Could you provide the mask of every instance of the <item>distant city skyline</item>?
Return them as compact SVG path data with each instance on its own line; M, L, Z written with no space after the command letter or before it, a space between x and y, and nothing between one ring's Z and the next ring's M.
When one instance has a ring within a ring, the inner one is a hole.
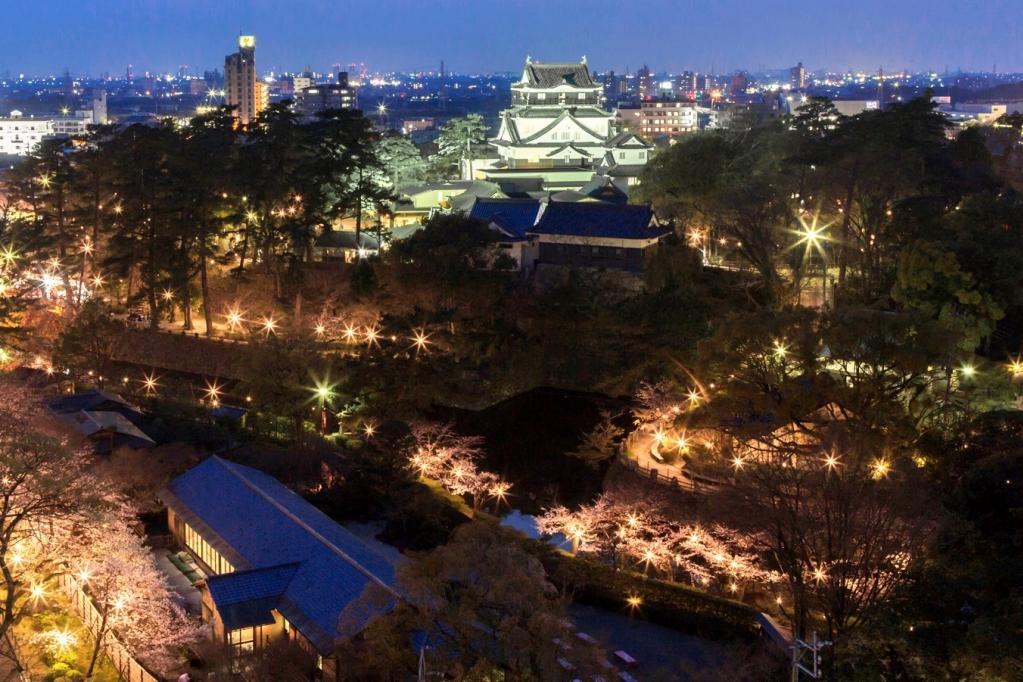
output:
M291 0L285 5L267 0L216 3L197 0L97 0L92 3L66 3L61 0L11 4L0 27L0 73L40 76L62 74L67 67L76 76L122 75L130 63L136 72L173 73L186 64L191 72L223 68L224 56L235 50L238 34L256 34L258 70L296 71L308 64L323 71L335 63L364 62L373 71L436 70L443 59L451 72L471 73L517 71L527 54L543 61L575 60L586 54L594 70L634 71L646 63L654 70L716 72L785 68L801 61L811 70L948 70L1023 72L1023 15L1016 0L993 0L977 5L959 0L862 0L856 3L803 0L749 2L722 0L712 5L688 1L652 0L642 3L518 0L459 2L452 0L390 0L334 2L323 0Z

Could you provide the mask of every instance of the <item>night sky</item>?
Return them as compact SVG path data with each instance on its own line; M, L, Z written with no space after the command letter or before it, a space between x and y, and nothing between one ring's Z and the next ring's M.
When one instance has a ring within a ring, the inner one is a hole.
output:
M43 75L70 69L75 75L123 74L126 65L133 62L135 70L172 71L182 64L196 70L223 66L223 56L234 49L238 32L257 34L257 64L261 70L329 69L332 63L365 62L370 71L435 69L443 58L449 70L468 73L518 70L526 53L545 61L576 59L585 53L594 69L635 70L645 62L655 69L713 71L787 67L801 60L811 69L945 69L1023 71L1023 2L1019 0L749 0L480 0L473 3L451 0L4 0L0 34L0 73Z

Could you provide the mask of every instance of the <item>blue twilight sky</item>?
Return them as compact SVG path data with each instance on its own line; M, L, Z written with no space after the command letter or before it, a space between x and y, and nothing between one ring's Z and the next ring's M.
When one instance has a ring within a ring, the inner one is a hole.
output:
M328 69L332 63L364 62L370 70L428 70L445 60L448 70L461 72L518 70L526 53L545 61L576 59L585 53L594 69L634 70L645 63L658 70L729 71L738 68L787 67L801 60L811 69L945 69L1023 71L1023 0L485 0L51 0L0 0L0 73L50 74L69 68L74 75L122 74L128 62L135 65L135 72L222 67L224 54L233 51L238 32L257 34L257 66L262 70Z

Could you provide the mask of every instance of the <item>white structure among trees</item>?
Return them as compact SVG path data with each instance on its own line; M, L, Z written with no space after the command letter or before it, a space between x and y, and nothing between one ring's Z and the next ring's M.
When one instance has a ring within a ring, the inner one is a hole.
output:
M647 162L651 146L632 133L619 131L614 115L603 108L603 85L593 81L585 57L578 63L538 63L527 58L520 81L512 85L512 107L502 112L498 134L490 142L497 148L499 160L484 172L489 180L506 179L542 178L548 188L572 188L582 186L598 173L622 178L622 184L633 184Z

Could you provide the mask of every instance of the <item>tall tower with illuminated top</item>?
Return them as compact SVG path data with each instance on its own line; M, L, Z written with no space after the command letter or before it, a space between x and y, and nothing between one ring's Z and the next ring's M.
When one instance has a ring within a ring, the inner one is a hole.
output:
M255 62L255 36L243 35L239 37L239 51L225 57L225 84L227 104L234 107L234 115L240 124L247 125L257 117L264 105L261 88L257 78Z

